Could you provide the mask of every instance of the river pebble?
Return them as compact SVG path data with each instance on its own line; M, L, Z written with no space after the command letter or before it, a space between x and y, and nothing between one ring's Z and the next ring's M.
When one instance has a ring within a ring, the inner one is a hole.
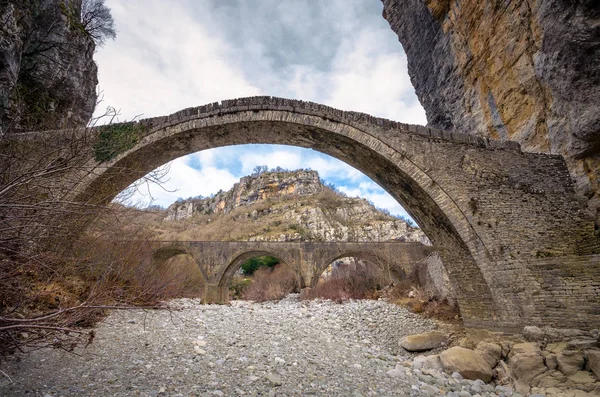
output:
M1 363L4 379L0 385L0 395L7 396L326 396L486 396L509 395L506 389L489 387L451 375L428 371L415 370L408 364L414 356L400 347L398 341L406 335L428 331L439 328L435 322L383 301L359 300L339 304L329 301L299 301L297 295L293 294L279 302L257 303L236 300L230 305L201 305L197 299L180 299L170 302L177 311L114 311L97 327L95 340L89 347L76 350L76 354L53 350L42 350L10 357Z

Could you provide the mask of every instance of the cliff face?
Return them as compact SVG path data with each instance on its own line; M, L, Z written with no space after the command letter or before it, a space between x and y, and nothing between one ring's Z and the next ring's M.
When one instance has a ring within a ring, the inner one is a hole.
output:
M185 230L185 235L167 235L169 231L157 230L167 239L279 241L385 241L393 240L429 242L420 229L412 227L402 220L383 213L363 199L345 197L322 185L316 171L294 171L290 172L269 172L256 177L243 177L229 192L221 192L210 198L191 199L175 203L169 207L162 228Z
M25 0L19 1L0 2L0 134L13 131L66 128L85 125L91 117L96 103L97 68L93 60L95 45L93 39L78 25L82 0Z
M301 170L292 172L271 172L263 173L257 176L250 176L242 177L238 183L234 184L233 188L226 192L220 191L215 196L208 198L198 198L172 204L168 209L167 220L184 219L191 217L195 213L210 214L229 213L235 208L249 205L258 201L292 195L301 196L311 195L322 191L324 187L320 182L318 173L314 171L305 171Z
M382 0L384 7L383 15L399 38L407 55L409 73L417 94L426 111L430 126L500 139L516 140L527 151L561 154L565 157L578 192L588 200L590 210L596 213L597 224L600 224L600 74L600 5L599 0L530 0L517 2L462 0Z

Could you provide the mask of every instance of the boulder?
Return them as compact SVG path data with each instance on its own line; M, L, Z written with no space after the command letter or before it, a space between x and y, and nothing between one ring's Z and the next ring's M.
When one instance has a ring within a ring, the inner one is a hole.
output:
M413 365L413 369L423 369L432 370L443 371L443 367L439 355L431 355L427 356L421 355L414 358Z
M566 375L573 375L584 368L585 360L582 352L578 350L565 350L557 355L557 364L560 371Z
M533 378L541 374L547 370L547 368L541 355L516 355L511 358L509 362L509 369L511 374L514 379L528 384Z
M545 356L545 361L546 367L550 370L554 370L558 368L557 356L555 354L551 353Z
M545 335L544 331L540 328L536 326L526 326L523 331L523 335L526 339L527 340L533 342L543 341L545 339Z
M586 339L578 339L572 340L567 343L567 345L566 349L570 350L594 348L594 347L598 347L598 341L595 339L584 338Z
M567 346L567 343L565 342L560 342L558 343L550 343L546 346L546 350L551 352L555 354L558 354L565 350Z
M586 350L587 358L587 367L596 377L600 379L600 350L588 350L587 352Z
M509 370L507 365L504 361L500 361L497 366L493 369L493 376L496 381L498 385L506 385L511 384L511 379L509 374Z
M408 351L414 352L415 351L424 351L433 349L439 347L444 346L448 341L446 336L440 332L436 331L433 331L420 334L410 335L402 339L401 346Z
M575 374L568 376L569 384L581 384L590 386L596 383L597 379L591 373L587 371L577 371ZM587 391L590 391L594 388L589 386Z
M560 387L567 380L567 376L558 371L553 370L548 372L542 373L532 380L531 384L537 387L544 388Z
M542 374L547 371L541 351L536 343L520 343L512 346L508 363L510 375L514 379L516 389L519 393L526 394L529 392L532 382L537 376L538 380Z
M541 351L536 343L529 342L527 343L519 343L513 345L509 354L509 359L515 355L540 355Z
M502 350L501 346L495 343L484 342L480 342L477 346L475 350L477 352L484 358L490 367L493 368L497 365L500 360L502 354Z
M465 378L473 380L480 379L487 383L492 379L492 369L483 357L479 353L472 350L456 346L441 353L440 358L442 364L445 370L449 373L457 372Z

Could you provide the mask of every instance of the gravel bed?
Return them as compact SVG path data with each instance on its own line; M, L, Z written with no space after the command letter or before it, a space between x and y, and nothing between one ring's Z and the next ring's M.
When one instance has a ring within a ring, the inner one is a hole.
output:
M77 355L54 350L35 351L25 356L14 356L2 363L1 369L7 376L0 375L0 396L221 396L261 395L276 396L441 396L502 395L494 387L443 374L422 372L404 365L413 357L397 345L400 338L406 335L436 329L436 323L409 312L402 308L382 301L360 300L337 304L330 301L300 302L296 294L276 303L258 303L235 301L230 306L202 305L198 300L181 299L170 302L183 310L173 311L115 311L97 327L95 340L88 348L77 350Z

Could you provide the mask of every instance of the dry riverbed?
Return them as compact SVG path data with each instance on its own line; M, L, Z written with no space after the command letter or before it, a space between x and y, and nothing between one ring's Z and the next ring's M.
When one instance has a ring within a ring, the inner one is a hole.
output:
M382 301L352 301L341 304L325 301L300 302L295 294L279 302L258 304L242 301L233 302L230 306L200 305L198 300L186 299L172 301L171 305L183 309L175 311L129 311L113 312L97 329L97 335L92 345L73 354L50 350L34 352L24 357L14 356L3 362L1 369L11 378L0 379L0 395L7 396L220 396L259 395L379 396L426 396L447 394L451 396L498 395L494 387L441 374L432 376L401 365L413 357L399 346L398 341L405 335L437 329L436 323Z

